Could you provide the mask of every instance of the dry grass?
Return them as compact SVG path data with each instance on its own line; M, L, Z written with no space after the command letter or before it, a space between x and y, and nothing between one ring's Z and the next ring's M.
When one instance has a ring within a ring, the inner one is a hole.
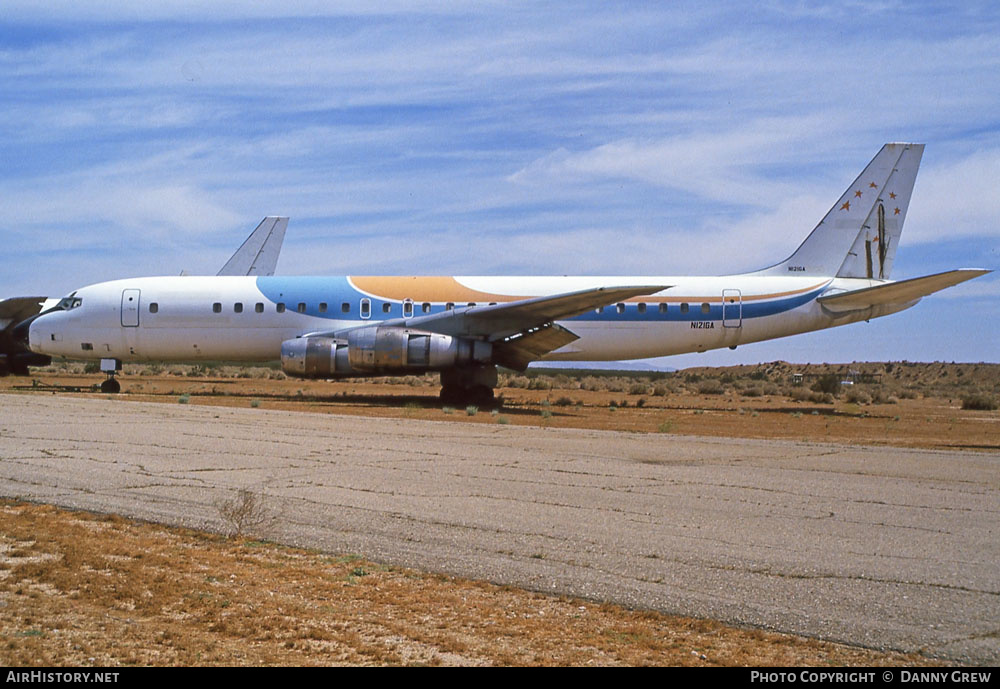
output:
M102 516L8 501L0 503L0 625L3 635L0 663L11 666L414 664L443 665L912 665L932 662L920 656L882 653L787 635L730 628L715 622L675 617L382 566L349 556L336 556Z
M667 427L677 434L787 439L987 451L1000 450L1000 412L986 408L962 409L970 395L982 395L989 401L1000 400L1000 364L886 363L799 365L776 362L763 365L689 369L672 374L605 375L600 373L501 375L502 415L457 413L437 400L438 383L435 375L337 381L308 381L271 377L272 368L207 367L208 376L191 376L189 371L148 373L146 368L135 366L135 374L122 376L123 394L117 399L176 403L184 395L188 403L359 415L388 418L412 418L494 424L539 425L656 433ZM102 377L69 372L77 364L58 364L33 376L39 384L85 386L98 384ZM878 377L879 382L843 386L837 395L809 389L820 376L834 373L845 378L851 369ZM24 378L0 378L0 391L28 383ZM794 383L794 373L806 374L803 384ZM246 375L218 376L236 371Z

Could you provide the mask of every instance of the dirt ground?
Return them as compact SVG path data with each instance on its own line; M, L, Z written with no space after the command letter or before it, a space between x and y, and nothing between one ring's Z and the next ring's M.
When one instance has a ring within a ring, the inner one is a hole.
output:
M686 387L663 396L604 390L498 388L497 393L503 404L495 410L442 406L433 379L417 379L420 385L395 383L308 381L289 379L202 377L166 375L121 376L123 400L229 406L239 406L393 418L407 418L648 432L731 437L776 438L856 444L989 451L1000 451L1000 414L995 410L965 410L960 395L902 397L864 404L847 401L845 393L830 403L794 401L782 393L749 397L732 388L720 394L701 394ZM101 381L100 375L45 373L31 378L0 378L0 392L37 385L36 392L54 386L87 389ZM66 393L56 388L62 394L101 394L96 392ZM1000 365L988 365L991 371L1000 371Z
M210 665L413 664L450 665L916 665L936 662L919 655L894 654L594 603L382 566L349 554L306 552L273 544L235 540L105 516L69 512L46 506L0 502L0 623L4 638L0 660L5 665ZM703 395L688 384L668 394L634 391L508 387L498 390L503 404L495 410L441 406L434 383L419 379L393 383L300 381L269 377L145 374L122 376L122 399L205 405L243 406L392 418L412 418L738 437L775 438L980 451L1000 451L1000 412L965 410L959 397L915 394L874 403L793 401L785 394L742 394L738 387ZM0 390L39 394L101 395L88 389L102 377L53 370L25 378L0 378Z
M676 617L378 565L349 554L332 555L130 521L121 518L66 511L47 506L4 501L0 503L0 664L11 666L230 665L608 665L762 666L925 665L935 662L922 656L885 653L788 635L727 627L717 622Z

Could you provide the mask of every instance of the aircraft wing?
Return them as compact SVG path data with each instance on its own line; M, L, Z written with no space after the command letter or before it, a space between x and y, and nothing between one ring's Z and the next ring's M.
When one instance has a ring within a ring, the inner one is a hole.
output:
M557 320L569 318L603 306L637 296L651 294L670 288L664 285L601 287L548 296L495 304L456 308L449 311L406 319L404 325L443 334L471 337L483 337L491 341L496 341L543 326Z
M915 301L922 297L993 271L981 269L958 269L928 276L904 280L866 288L819 297L817 301L831 311L848 311L862 309L880 305L903 304Z
M244 242L216 275L223 276L251 276L258 275L269 276L274 274L289 219L285 217L267 216Z
M448 335L483 339L493 343L494 358L496 362L513 369L522 370L532 361L579 338L570 330L558 325L554 321L569 318L597 308L638 296L653 294L669 288L669 285L628 285L594 288L548 296L495 304L463 307L424 316L386 321L382 325L412 328ZM311 333L305 336L328 336L339 337L345 334L346 330L324 333Z

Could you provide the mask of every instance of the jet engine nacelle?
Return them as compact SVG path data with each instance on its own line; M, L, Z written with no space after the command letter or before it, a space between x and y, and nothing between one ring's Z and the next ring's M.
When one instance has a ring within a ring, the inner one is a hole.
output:
M493 346L488 342L395 326L369 326L348 331L341 337L313 336L288 340L282 343L281 352L282 370L290 376L306 378L332 378L342 376L437 370L460 366L473 366L490 363Z

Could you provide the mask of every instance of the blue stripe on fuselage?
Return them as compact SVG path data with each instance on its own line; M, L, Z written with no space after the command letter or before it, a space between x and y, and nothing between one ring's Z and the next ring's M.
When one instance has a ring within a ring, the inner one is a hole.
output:
M368 297L352 286L346 277L314 277L268 276L257 278L256 283L262 294L274 303L284 303L288 311L295 312L300 302L305 304L305 315L328 319L359 318L360 299ZM615 304L605 306L600 313L593 311L564 320L590 322L645 322L722 320L722 306L720 302L710 303L708 314L701 311L701 303L690 303L688 312L682 314L679 303L670 302L666 313L659 313L658 302L646 303L646 313L639 313L637 303L626 303L624 313L618 313ZM742 319L748 319L769 316L791 310L809 302L819 296L829 285L825 285L817 289L799 295L764 301L747 301L742 303ZM402 302L371 297L371 320L376 321L402 317ZM423 312L419 294L414 294L414 316L438 313L446 310L443 303L431 303L429 311ZM320 303L328 305L325 312L320 311ZM349 312L342 311L342 304L348 304ZM388 304L389 312L383 310L383 304Z

